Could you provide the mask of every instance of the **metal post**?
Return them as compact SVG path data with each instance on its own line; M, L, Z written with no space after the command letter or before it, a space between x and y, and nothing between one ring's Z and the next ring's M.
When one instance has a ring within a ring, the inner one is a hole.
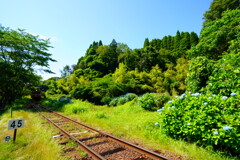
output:
M13 142L14 143L16 139L17 129L14 129Z

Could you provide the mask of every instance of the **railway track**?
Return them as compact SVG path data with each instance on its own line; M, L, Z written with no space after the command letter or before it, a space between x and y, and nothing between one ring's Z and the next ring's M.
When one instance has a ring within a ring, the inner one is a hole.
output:
M130 159L135 160L148 160L152 159L157 160L168 160L170 159L159 154L141 147L137 145L133 144L121 139L84 124L69 118L65 116L47 108L39 104L37 105L33 105L33 108L38 111L40 115L53 125L65 136L75 141L80 149L88 154L88 156L82 159L106 160L126 160Z

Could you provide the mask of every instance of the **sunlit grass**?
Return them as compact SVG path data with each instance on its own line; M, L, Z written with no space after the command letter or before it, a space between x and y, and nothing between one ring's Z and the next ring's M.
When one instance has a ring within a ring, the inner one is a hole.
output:
M96 106L89 103L76 100L73 104L68 104L63 107L62 110L69 115L73 116L79 119L79 121L84 122L89 125L96 128L101 129L102 131L110 133L116 136L121 137L127 140L131 140L141 145L150 149L157 149L163 152L171 152L183 156L187 159L206 160L229 160L235 158L229 158L224 156L209 149L210 150L205 149L194 144L189 144L185 142L179 140L175 140L170 138L161 132L161 126L154 124L159 121L159 117L157 112L152 112L146 111L134 102L129 102L123 105L115 107L101 106ZM78 112L74 111L76 110L81 110Z
M28 111L23 111L19 110L17 111L13 111L13 118L10 118L9 112L5 112L4 114L0 116L0 137L1 141L0 146L0 160L16 160L14 159L23 160L54 160L61 159L60 155L61 149L57 142L52 139L52 130L48 128L42 126L42 121L37 113L32 113ZM4 137L10 135L12 140L13 136L13 130L8 131L7 129L8 121L11 119L24 118L25 122L24 128L18 129L16 141L13 145L12 141L5 144L4 141Z

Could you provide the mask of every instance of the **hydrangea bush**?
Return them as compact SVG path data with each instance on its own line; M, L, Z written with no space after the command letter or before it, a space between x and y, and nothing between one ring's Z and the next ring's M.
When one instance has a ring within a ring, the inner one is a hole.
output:
M110 102L109 104L110 106L114 106L121 105L125 103L133 100L134 99L138 97L136 94L132 93L127 93L127 94L117 97L113 98Z
M165 133L170 136L177 139L182 139L191 142L196 142L200 145L207 146L211 146L216 149L235 155L240 154L240 107L240 98L239 94L235 93L231 93L230 95L220 96L222 95L205 95L198 93L189 94L184 94L177 98L173 100L168 102L165 106L157 110L161 118L160 117L161 122L159 124L163 128Z
M170 99L170 96L166 94L151 93L147 93L138 98L138 100L140 104L140 106L146 110L153 111L155 111L157 108L162 107L163 107L166 102Z

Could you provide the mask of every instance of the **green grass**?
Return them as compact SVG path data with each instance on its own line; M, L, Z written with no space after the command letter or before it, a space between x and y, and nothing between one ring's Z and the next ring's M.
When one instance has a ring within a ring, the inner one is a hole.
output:
M61 110L66 114L76 117L80 121L93 127L100 129L105 132L107 132L119 137L138 143L140 145L150 149L157 149L163 152L171 152L177 155L183 156L187 159L206 160L229 160L234 158L225 156L215 152L210 149L205 149L194 144L189 144L185 142L177 140L172 139L167 136L161 132L160 126L154 124L159 121L158 113L146 111L137 104L133 102L129 102L125 104L116 107L100 106L96 106L86 102L76 100L71 104L64 105Z
M62 158L60 156L61 152L61 148L57 143L52 137L53 130L48 127L41 125L42 120L37 113L33 113L29 111L25 110L18 109L13 111L13 118L11 118L8 110L0 116L0 140L1 138L0 145L0 160L57 160ZM13 135L13 130L8 131L7 127L8 125L8 121L12 119L17 119L22 117L25 121L24 128L18 129L17 134L16 143L9 142L5 144L4 141L4 137L10 135L12 141Z

